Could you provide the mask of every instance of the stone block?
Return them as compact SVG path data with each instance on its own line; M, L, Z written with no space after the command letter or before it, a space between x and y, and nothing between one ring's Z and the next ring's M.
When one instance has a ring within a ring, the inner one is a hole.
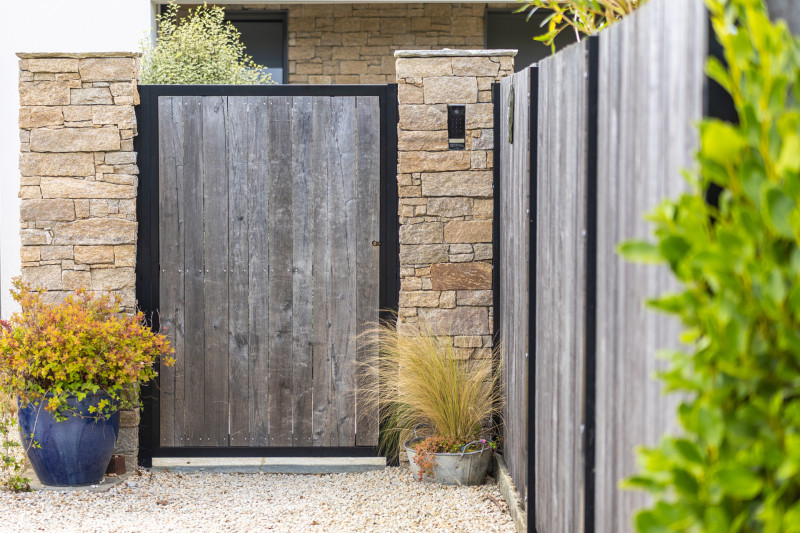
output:
M424 103L424 94L423 89L424 88L409 84L402 83L398 85L398 104L420 104Z
M437 152L416 151L412 152L400 152L398 160L398 172L405 173L469 170L471 165L470 158L470 153L465 151L443 151Z
M135 198L136 192L134 188L128 185L118 185L116 184L83 179L46 177L41 180L41 189L43 198L98 199L116 199Z
M492 290L476 290L472 291L457 291L457 301L459 306L491 306L493 303L493 294ZM472 347L481 347L479 345Z
M131 410L126 410L120 411L120 427L138 427L140 420L140 416L139 409L135 409Z
M474 258L476 261L489 260L493 258L493 244L475 244L473 247L475 256Z
M105 163L111 165L136 165L137 152L111 152L105 154Z
M71 105L110 105L114 103L114 101L110 92L109 88L82 88L80 89L71 89L70 99Z
M437 291L400 291L399 304L402 307L435 307L439 306L439 299L440 293Z
M492 287L492 265L488 263L442 263L440 264L432 264L431 269L431 281L433 290L490 290Z
M450 243L469 243L492 242L492 220L473 220L471 221L452 221L446 224L444 231L445 242Z
M62 283L61 264L50 265L31 267L24 267L21 269L23 282L35 288L40 288L46 290L61 290L63 286Z
M93 218L57 224L53 231L53 243L60 244L96 245L110 244L114 245L123 244L135 244L137 233L137 222L113 218Z
M133 128L136 122L133 106L99 105L92 107L92 123L100 125L108 125L110 124L117 125L121 128Z
M52 238L49 231L36 229L22 229L20 232L21 244L24 246L47 245L52 244Z
M74 204L71 200L59 199L23 199L20 205L20 215L21 221L35 222L42 221L71 221L76 219Z
M40 248L41 251L40 255L42 261L52 261L56 260L60 261L65 260L71 260L73 256L73 246L45 246Z
M102 128L65 128L52 130L46 129L36 129L31 132L30 151L39 152L84 152L107 151L120 151L120 140L118 127L104 127Z
M457 171L453 172L422 173L422 196L456 196L479 197L491 197L493 193L493 176L491 171Z
M124 455L126 456L126 468L134 468L127 465L135 465L135 462L131 463L129 456L134 456L138 449L138 427L130 428L120 427L114 453Z
M20 250L20 258L22 263L38 262L41 258L40 249L42 247L37 247L23 246Z
M35 186L20 186L19 198L23 199L30 198L41 198L41 191L39 185Z
M128 266L132 267L136 266L136 245L121 245L114 247L114 261L116 266Z
M398 110L399 116L399 128L402 130L422 131L439 130L447 130L447 110L446 105L400 105Z
M23 176L78 176L83 177L95 175L95 170L94 160L91 153L53 153L28 152L20 154L20 171Z
M445 197L441 198L429 198L427 208L427 214L432 216L453 217L469 216L472 215L473 198L461 197Z
M489 333L488 320L488 312L487 308L471 307L449 309L423 308L418 310L418 316L426 322L432 334L437 335L449 335L472 336L485 335Z
M104 58L91 58L81 59L79 65L79 71L83 82L93 82L130 81L136 77L135 68L135 58Z
M33 82L23 82L19 84L20 100L20 106L51 106L66 105L70 104L70 92L73 82L50 81L35 81Z
M493 119L494 107L492 103L478 103L467 105L465 111L466 129L491 128L493 127Z
M491 77L495 78L499 75L500 66L498 62L493 61L494 58L488 57L452 57L453 75L458 76L481 77Z
M409 151L439 151L448 150L449 146L447 132L443 131L402 131L398 132L398 151L402 152Z
M44 72L55 73L78 72L78 60L73 58L29 58L27 61L27 70L31 72Z
M134 268L101 268L97 269L93 268L91 271L91 282L93 290L112 290L135 289L135 277Z
M73 291L83 288L90 289L91 287L91 275L89 271L65 270L62 274L63 289Z
M456 307L456 295L454 291L442 291L440 295L440 302L439 307L443 309L451 309Z
M443 241L443 224L440 222L430 222L432 223L409 224L402 225L400 228L399 241L402 244L441 244Z
M483 346L483 336L454 336L454 346L461 348L479 348Z
M421 78L451 76L453 72L451 58L447 57L440 57L436 58L397 58L395 65L397 79L412 78Z
M493 129L484 129L480 131L480 132L478 137L472 139L472 143L471 148L474 150L493 150L494 142L493 133ZM489 164L488 156L492 154L491 153L487 155L487 164Z
M109 264L114 263L115 259L114 246L74 246L74 262L81 264Z
M446 76L442 77L433 77L425 79L424 86L424 100L425 104L469 104L477 102L478 91L476 78L470 77L465 77ZM469 110L467 110L467 125L469 122Z
M400 245L400 261L401 265L422 265L442 262L447 261L448 257L447 245L441 244L425 244L421 245Z
M50 126L61 126L64 122L64 118L61 107L53 106L24 106L20 108L19 119L19 127L23 129L29 129Z
M493 217L494 207L493 200L489 199L476 199L475 201L473 214L477 218L485 219L489 219Z
M81 122L90 121L92 117L92 106L84 105L86 106L71 105L63 108L64 119L68 122Z

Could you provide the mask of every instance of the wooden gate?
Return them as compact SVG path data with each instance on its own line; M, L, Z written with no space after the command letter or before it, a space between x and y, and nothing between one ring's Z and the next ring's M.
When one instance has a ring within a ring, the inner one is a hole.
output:
M248 448L251 453L285 453L287 448L332 448L375 447L378 433L374 415L363 404L357 381L357 361L373 356L357 346L356 336L379 319L379 309L394 307L391 297L398 272L389 254L396 245L380 219L396 220L396 211L385 201L393 195L387 175L387 88L281 87L234 88L162 87L143 87L141 157L153 180L143 176L141 196L157 214L143 215L140 248L149 247L158 273L140 284L140 304L149 303L176 349L174 368L162 367L158 386L148 395L157 402L144 424L142 442L152 455L175 455L210 448ZM392 218L381 212L381 205L389 205Z

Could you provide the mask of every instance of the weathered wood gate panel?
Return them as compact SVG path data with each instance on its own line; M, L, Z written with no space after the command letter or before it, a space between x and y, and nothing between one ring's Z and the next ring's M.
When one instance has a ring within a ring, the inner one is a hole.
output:
M356 380L356 360L371 355L357 352L355 337L366 324L377 322L379 313L379 247L372 244L380 241L381 110L378 96L162 96L158 97L159 183L160 324L175 344L177 366L162 369L160 378L159 443L161 447L208 447L371 446L377 443L377 428L358 419L365 408L359 402Z

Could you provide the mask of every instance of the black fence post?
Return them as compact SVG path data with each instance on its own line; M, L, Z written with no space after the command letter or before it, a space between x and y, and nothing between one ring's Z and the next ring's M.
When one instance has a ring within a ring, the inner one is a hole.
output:
M538 142L538 102L539 70L536 64L530 67L530 128L529 139L530 145L529 154L530 158L529 167L530 178L529 193L529 266L528 317L529 321L528 334L528 377L527 456L527 480L526 497L528 504L528 531L536 533L536 484L535 451L536 433L535 428L536 416L536 290L537 226Z
M585 392L584 421L584 459L585 463L584 480L584 533L595 533L595 441L596 407L596 311L597 289L597 221L598 159L598 119L599 71L599 37L593 35L588 42L588 54L587 137L586 144L587 153L586 260L585 350L584 381Z

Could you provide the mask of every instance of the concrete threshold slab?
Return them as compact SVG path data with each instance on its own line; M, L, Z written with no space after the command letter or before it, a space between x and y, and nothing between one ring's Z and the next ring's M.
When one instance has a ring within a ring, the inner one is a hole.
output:
M239 473L264 473L309 474L354 473L386 469L386 461L384 457L190 457L157 457L152 460L152 471L200 472Z

